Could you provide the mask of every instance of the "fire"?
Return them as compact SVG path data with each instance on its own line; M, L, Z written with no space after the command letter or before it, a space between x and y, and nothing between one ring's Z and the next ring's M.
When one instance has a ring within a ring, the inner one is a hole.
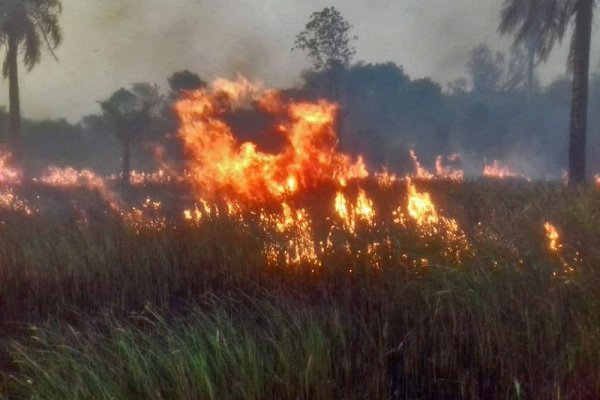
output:
M595 175L594 180L595 184L599 186L600 186L600 175Z
M418 225L431 225L439 222L439 218L435 207L430 198L429 193L418 193L413 183L408 179L408 202L407 209L410 216L417 221Z
M307 265L313 268L317 267L321 265L320 257L317 253L317 248L312 227L312 222L308 213L305 209L301 209L295 210L286 203L282 203L282 212L279 214L273 214L261 213L260 216L261 225L265 231L274 233L274 237L266 238L264 246L263 252L269 265L274 266L283 265L289 267L297 267L303 265Z
M374 174L379 187L384 188L388 188L392 187L397 180L397 176L394 174L389 172L388 168L383 168L383 170Z
M11 166L11 162L10 162L12 155L5 151L0 149L0 184L16 184L20 182L21 178L21 171Z
M444 165L444 160L442 156L437 156L435 165L436 169L436 176L440 177L444 179L452 180L457 181L462 181L464 178L464 171L458 169L454 169L450 167ZM460 156L457 154L453 154L446 158L452 162L456 162L460 160Z
M160 214L162 202L152 200L151 198L147 197L140 207L134 207L130 210L122 213L122 215L124 222L138 233L145 231L160 231L166 229L168 225L167 219Z
M338 216L341 218L344 223L345 229L352 234L356 233L357 222L361 221L368 225L372 225L375 217L375 212L372 200L368 198L364 190L361 189L354 205L348 201L342 192L337 193L334 204L334 208Z
M567 255L563 248L564 247L561 242L561 238L558 230L554 225L549 222L545 222L544 226L547 242L547 246L550 251L556 258L562 269L559 273L566 275L570 275L576 271L576 265L582 261L581 253L577 252L571 255ZM557 271L552 274L557 277Z
M418 158L414 149L410 149L409 153L414 165L415 172L413 176L416 178L421 179L429 180L434 178L434 175L432 173L422 166L418 159Z
M178 135L182 140L190 159L190 171L193 184L201 195L211 198L223 195L241 200L262 201L281 198L287 194L329 182L336 182L343 185L350 179L367 177L368 173L361 158L354 160L348 155L337 151L338 140L333 127L338 106L323 100L314 103L285 101L274 91L265 90L261 85L251 83L240 77L237 81L217 80L210 89L199 89L176 103L175 108L181 121ZM280 120L279 133L284 139L284 147L278 153L268 153L261 150L253 142L239 143L223 118L227 112L248 105L249 102L271 116Z
M79 187L98 192L102 198L110 207L114 211L118 213L123 213L123 205L118 195L107 187L105 179L86 169L82 170L76 170L70 167L65 168L49 167L43 175L39 178L35 178L33 182L38 182L50 186L65 188L74 188Z
M461 263L466 255L472 255L472 249L465 233L461 230L457 221L439 214L428 192L419 192L410 179L407 179L407 202L406 209L410 218L416 222L422 239L438 241L440 248L440 253L444 258L453 262ZM394 213L394 222L402 226L407 226L407 219L403 212L402 207L399 207ZM427 243L425 247L430 247ZM421 264L427 264L427 262Z
M487 177L503 179L508 178L522 178L528 180L528 178L513 171L507 166L502 164L497 160L493 160L492 164L484 165L483 176Z
M31 215L38 211L33 209L26 200L20 199L13 191L11 187L6 189L0 190L0 209L5 209L27 215Z
M434 180L432 179L445 180L462 181L464 178L464 171L444 165L444 157L440 155L436 157L435 166L435 172L432 172L422 166L414 150L412 148L409 153L412 160L415 172L411 177L422 180ZM455 162L460 161L460 156L457 154L453 154L447 157L446 156L447 161Z
M560 236L555 226L548 222L544 222L544 226L548 243L548 248L553 252L558 252L562 246L560 243Z

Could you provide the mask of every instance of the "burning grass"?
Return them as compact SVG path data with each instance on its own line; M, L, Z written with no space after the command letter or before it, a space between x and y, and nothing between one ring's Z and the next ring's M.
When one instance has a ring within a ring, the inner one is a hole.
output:
M389 398L395 389L399 398L574 398L598 394L600 346L598 222L600 194L593 186L575 193L561 185L486 181L475 182L395 180L387 186L375 179L350 182L345 188L326 186L257 208L204 202L186 194L186 188L172 184L134 189L119 200L119 211L98 187L56 187L40 182L14 189L15 196L37 212L30 214L12 208L2 210L0 299L5 335L3 385L6 396L49 398Z
M2 393L9 398L88 399L174 398L179 399L252 399L517 398L552 399L600 397L600 242L600 191L596 186L574 189L557 184L529 182L495 162L487 171L488 178L471 181L454 168L459 156L437 159L434 172L422 167L413 151L415 174L402 178L385 171L371 175L360 158L338 152L334 125L336 106L326 102L298 103L242 79L235 82L217 80L212 87L189 93L175 105L182 123L178 134L188 152L188 172L177 177L166 173L135 174L131 187L120 187L116 176L105 180L91 172L51 168L34 181L25 181L0 154L0 325L5 339L0 349ZM240 143L226 122L227 112L250 104L276 119L283 147L269 154L253 143Z

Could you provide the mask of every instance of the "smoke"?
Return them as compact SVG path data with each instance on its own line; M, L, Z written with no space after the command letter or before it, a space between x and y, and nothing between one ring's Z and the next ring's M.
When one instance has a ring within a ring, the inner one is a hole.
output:
M71 122L97 110L97 100L105 98L113 91L132 82L147 81L165 85L165 79L176 70L188 69L198 73L206 80L223 75L230 77L240 73L259 78L272 87L289 87L299 82L300 72L310 66L302 52L290 52L294 37L305 25L310 14L328 5L336 6L350 22L359 38L357 44L357 59L372 62L393 61L403 66L412 78L430 77L443 84L464 74L465 61L470 49L484 39L495 48L507 49L509 39L499 39L496 30L501 3L494 0L458 0L441 4L416 0L399 1L385 0L333 0L326 4L317 0L267 0L260 2L249 0L174 0L167 2L159 0L63 0L64 12L61 21L65 34L64 44L58 49L59 63L46 54L41 64L30 74L21 74L23 112L30 117L67 117ZM543 68L542 78L545 83L565 68L564 48ZM7 82L0 83L0 104L7 103Z

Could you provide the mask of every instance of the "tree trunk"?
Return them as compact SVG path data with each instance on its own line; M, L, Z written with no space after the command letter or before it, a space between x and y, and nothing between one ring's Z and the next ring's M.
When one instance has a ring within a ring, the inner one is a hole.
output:
M18 64L17 60L18 54L18 43L16 39L10 36L8 42L7 59L8 68L9 88L10 142L14 158L20 162L21 162L22 150L21 127L21 115L18 76Z
M569 152L569 168L568 175L570 184L576 184L585 182L586 174L586 135L587 125L588 91L590 50L594 0L580 0L577 5L574 35L572 45L572 66L573 70L570 131Z
M122 170L122 182L125 187L127 187L130 185L131 163L131 144L129 139L124 139L123 144Z

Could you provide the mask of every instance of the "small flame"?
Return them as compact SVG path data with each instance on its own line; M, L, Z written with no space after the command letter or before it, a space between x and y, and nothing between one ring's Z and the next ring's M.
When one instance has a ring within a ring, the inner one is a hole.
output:
M360 189L356 201L355 205L351 204L346 198L342 192L338 192L335 199L334 207L337 214L343 221L345 229L352 234L356 234L356 227L358 222L360 221L369 226L373 225L375 214L375 212L372 200L368 198L364 190Z
M413 162L414 170L415 168L414 178L428 180L434 179L434 175L429 171L421 165L415 152L414 149L410 149L409 153L411 158Z
M440 155L436 157L435 168L435 173L431 172L422 166L414 150L410 149L410 156L413 162L415 172L411 177L422 180L431 180L435 179L440 180L445 180L462 181L464 178L464 171L444 165L444 157ZM456 162L460 161L460 156L457 154L453 154L445 158L451 162Z
M82 187L97 191L106 202L116 213L123 213L123 205L117 194L108 188L104 179L93 172L86 169L80 171L70 167L65 168L49 167L43 175L39 178L33 180L50 186L65 188Z
M563 247L560 243L560 236L556 227L548 222L544 222L544 226L548 243L548 248L553 252L558 252Z
M421 193L417 192L416 188L409 178L407 181L408 185L408 203L407 207L409 215L416 220L419 225L429 225L438 223L439 219L437 212L434 205L431 200L429 193Z
M22 176L21 171L16 168L11 166L11 161L12 155L8 152L0 149L0 184L16 184L20 183Z
M521 178L526 180L530 180L527 177L517 173L512 170L507 166L501 163L497 160L494 160L492 163L484 166L483 175L485 177L502 179L509 178Z

